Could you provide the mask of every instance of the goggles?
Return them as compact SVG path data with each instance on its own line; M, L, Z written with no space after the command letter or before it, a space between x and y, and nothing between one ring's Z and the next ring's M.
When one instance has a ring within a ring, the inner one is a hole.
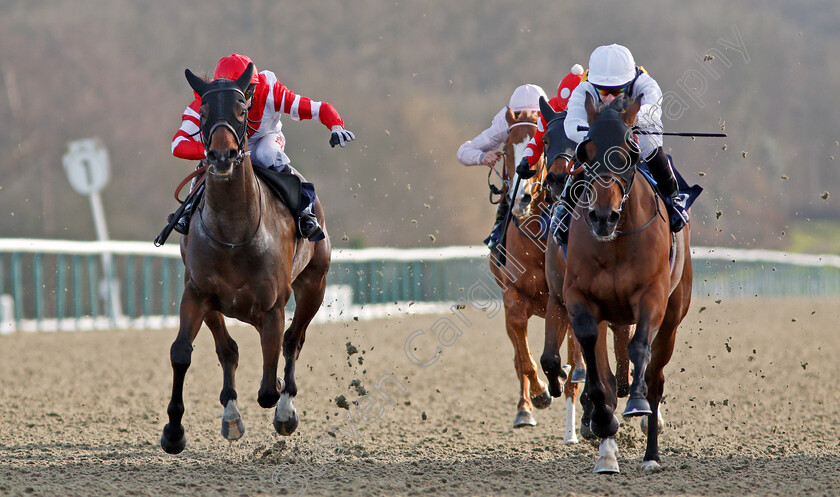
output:
M600 96L605 97L611 95L617 97L623 94L626 90L628 86L616 87L596 87L595 88L598 92Z

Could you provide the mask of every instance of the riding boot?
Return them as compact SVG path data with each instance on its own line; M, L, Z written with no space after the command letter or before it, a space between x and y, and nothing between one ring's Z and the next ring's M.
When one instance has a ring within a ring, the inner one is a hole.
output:
M313 210L313 204L309 204L304 210L300 212L297 223L298 233L301 238L305 238L311 241L317 241L324 238L323 231Z
M552 220L553 230L555 241L561 246L566 246L568 243L568 235L572 212L575 210L579 193L575 193L577 188L583 180L582 175L569 177L562 192Z
M685 198L679 194L678 184L672 167L669 160L662 147L658 147L653 154L646 161L662 195L669 200L665 202L668 207L671 230L675 233L679 232L689 221L689 215L685 205Z
M510 200L507 195L503 195L498 204L494 225L489 236L483 241L491 251L497 250L501 239L504 221L507 215L508 210L510 207Z
M181 215L173 227L174 230L183 235L187 235L189 231L190 221L195 208L203 196L204 190L204 186L203 184L193 191L196 180L193 179L190 190L193 193L185 199L184 206ZM167 223L171 222L175 214L176 213L171 213L167 218Z

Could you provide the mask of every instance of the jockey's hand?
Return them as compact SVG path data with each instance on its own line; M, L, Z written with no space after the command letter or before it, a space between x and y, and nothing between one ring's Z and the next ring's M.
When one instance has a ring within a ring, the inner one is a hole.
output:
M337 145L344 147L346 142L351 141L355 139L355 135L351 132L344 129L341 125L336 125L331 128L331 137L329 142L331 147L335 147Z
M480 161L480 164L488 166L492 168L495 164L502 156L501 152L497 152L489 152L484 154Z
M516 172L522 180L527 180L536 175L537 171L531 168L527 160L527 158L523 158L520 163L516 168Z

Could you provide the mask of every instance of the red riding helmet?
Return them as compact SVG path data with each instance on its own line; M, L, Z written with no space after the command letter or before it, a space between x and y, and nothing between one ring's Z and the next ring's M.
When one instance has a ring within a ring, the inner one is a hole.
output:
M251 59L247 56L237 54L234 54L221 58L218 62L214 71L213 78L214 80L222 78L235 81L243 74L249 63L252 63ZM251 84L259 84L258 72L255 65Z

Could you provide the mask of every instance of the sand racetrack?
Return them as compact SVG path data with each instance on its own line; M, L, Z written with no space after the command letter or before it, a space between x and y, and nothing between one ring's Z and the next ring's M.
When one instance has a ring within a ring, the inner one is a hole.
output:
M534 412L539 426L512 431L517 388L503 317L466 308L469 327L456 319L464 333L428 367L418 367L407 359L403 343L416 330L424 330L412 344L418 357L430 358L434 350L430 329L442 316L396 316L387 320L311 326L298 368L300 427L291 438L276 436L270 421L274 411L261 409L256 402L261 366L257 333L247 326L231 328L241 352L237 381L239 404L248 431L243 439L231 444L219 436L221 373L208 329L199 333L185 387L187 449L177 457L165 454L159 446L172 380L168 354L175 330L18 334L0 337L0 417L0 495L547 495L840 495L840 399L837 393L840 301L834 300L697 299L681 328L674 357L666 370L665 431L660 438L664 472L643 476L640 465L645 443L637 421L623 423L619 433L621 475L605 476L591 474L598 449L586 442L563 446L564 402L556 402L547 410ZM542 350L543 320L531 319L531 348L537 358ZM374 394L358 406L352 403L365 391ZM350 409L338 408L336 398L344 395ZM376 396L373 386L380 382L387 397ZM405 392L382 378L398 379ZM349 359L347 342L358 349Z

